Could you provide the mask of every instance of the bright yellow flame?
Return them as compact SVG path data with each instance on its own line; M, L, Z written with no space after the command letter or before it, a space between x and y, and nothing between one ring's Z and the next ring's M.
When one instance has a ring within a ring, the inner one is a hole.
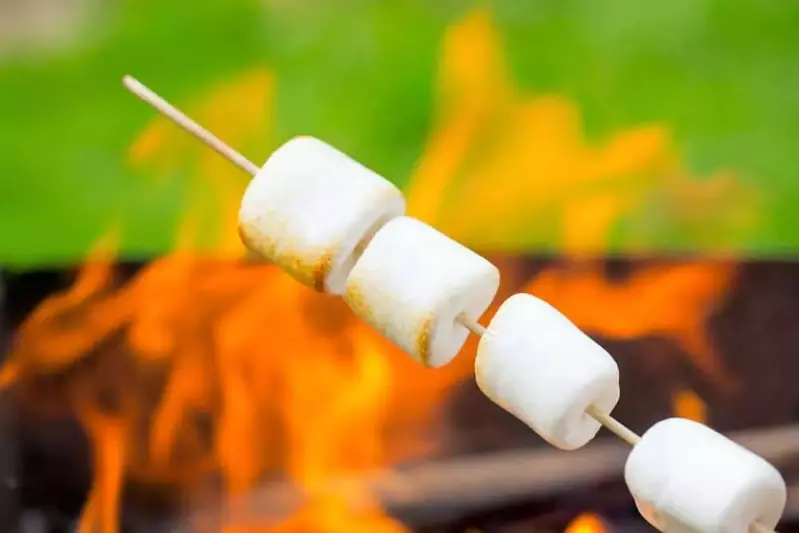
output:
M681 389L672 396L673 412L675 416L692 420L702 423L707 423L707 407L705 403L697 393L688 389Z
M709 236L725 224L725 235L741 236L732 227L745 231L754 226L752 191L726 173L706 179L692 179L682 167L668 128L659 124L643 125L614 133L602 142L589 142L584 136L579 109L567 98L555 95L525 95L516 88L503 59L501 41L488 9L477 9L446 32L440 62L438 115L425 151L407 188L409 212L461 241L482 249L518 251L557 243L560 251L575 254L593 254L605 251L614 242L614 230L625 228L620 244L629 249L648 250L664 218L673 226L700 233L707 247L720 250L726 244Z
M605 533L607 530L605 523L597 514L585 513L578 516L570 522L564 533Z

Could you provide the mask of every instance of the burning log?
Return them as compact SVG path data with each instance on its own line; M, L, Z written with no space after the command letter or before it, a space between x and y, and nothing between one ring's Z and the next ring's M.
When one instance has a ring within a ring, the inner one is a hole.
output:
M493 453L424 463L388 472L376 473L325 484L324 491L346 499L354 508L365 507L378 503L406 524L416 527L453 520L488 509L542 499L582 487L593 486L618 479L629 452L629 448L614 442L600 442L569 454L551 450L525 450ZM246 527L265 526L277 524L309 503L314 497L284 483L267 485L223 504L204 502L189 510L190 524L222 524ZM730 438L779 466L799 459L799 424L764 430L752 430L735 433ZM799 516L799 493L793 491L790 502L792 516Z

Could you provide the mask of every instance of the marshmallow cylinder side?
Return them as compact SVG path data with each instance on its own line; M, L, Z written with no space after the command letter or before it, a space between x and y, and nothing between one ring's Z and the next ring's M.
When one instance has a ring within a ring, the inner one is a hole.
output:
M584 333L551 305L529 294L515 294L502 303L479 342L475 370L477 384L488 398L523 421L553 446L566 450L581 448L595 437L601 425L585 412L591 403L609 414L616 405L620 397L619 372L616 362L603 348Z
M455 320L462 314L475 321L484 313L497 293L500 275L497 268L481 256L418 220L405 216L391 219L376 233L353 268L347 281L345 299L356 314L424 365L431 367L440 367L452 360L461 349L468 335L468 330Z
M769 529L775 528L786 506L786 488L784 480L776 469L762 458L704 425L687 419L671 418L655 424L642 437L629 456L625 466L625 480L644 518L659 530L671 532L730 533L748 533L754 521Z
M274 262L300 282L321 292L343 294L347 277L357 258L358 249L387 221L404 213L405 201L400 190L388 181L322 141L308 137L297 137L284 144L270 157L249 185L242 199L239 214L239 235L248 249Z

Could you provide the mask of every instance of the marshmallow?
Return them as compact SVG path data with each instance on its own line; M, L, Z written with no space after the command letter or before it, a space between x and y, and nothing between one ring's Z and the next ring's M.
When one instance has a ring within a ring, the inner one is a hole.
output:
M347 282L344 298L356 314L423 364L432 367L440 367L452 360L461 349L469 331L455 320L461 314L476 321L491 303L499 287L499 270L484 258L420 221L407 217L398 217L390 221L377 232L353 268Z
M657 529L671 533L748 533L754 522L771 530L777 525L786 503L786 485L779 472L762 458L703 425L686 419L673 418L659 422L647 431L629 455L625 468L625 480L642 515Z
M618 366L612 357L599 345L580 330L551 305L529 294L514 294L501 305L479 342L475 367L476 380L479 387L490 399L523 421L552 445L565 450L572 450L583 446L593 439L601 425L584 412L592 404L609 414L616 405L620 396Z
M239 234L247 248L271 260L299 281L320 291L338 294L343 292L347 276L357 258L358 249L387 221L404 213L405 202L401 192L390 182L321 141L308 137L298 137L287 142L270 157L249 185L242 199L239 215Z

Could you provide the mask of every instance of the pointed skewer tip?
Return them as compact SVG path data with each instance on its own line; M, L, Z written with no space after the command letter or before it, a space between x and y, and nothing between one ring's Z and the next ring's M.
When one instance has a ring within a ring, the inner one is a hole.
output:
M125 75L122 80L125 87L132 93L163 115L219 153L231 162L252 176L258 173L259 168L240 154L190 118L136 79L129 75Z
M123 85L130 89L132 89L134 85L138 84L137 83L137 80L130 75L127 74L123 76L122 81Z

